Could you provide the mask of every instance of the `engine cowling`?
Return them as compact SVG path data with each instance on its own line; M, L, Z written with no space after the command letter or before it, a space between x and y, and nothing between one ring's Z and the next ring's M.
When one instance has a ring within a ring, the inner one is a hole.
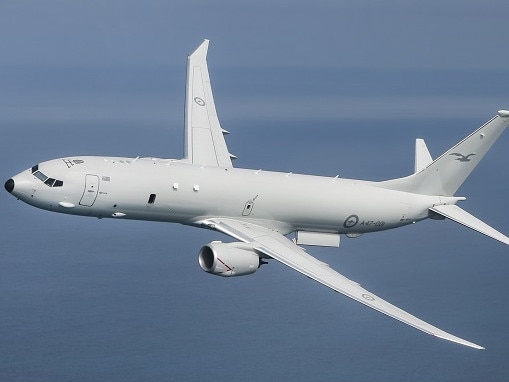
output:
M199 263L201 268L206 272L216 275L227 277L246 275L252 274L259 268L262 263L260 257L255 253L250 245L241 242L225 243L216 241L208 244L200 249L199 254Z

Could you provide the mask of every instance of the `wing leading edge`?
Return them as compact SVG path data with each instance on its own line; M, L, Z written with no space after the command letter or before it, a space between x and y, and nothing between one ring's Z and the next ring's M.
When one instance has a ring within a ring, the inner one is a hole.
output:
M450 341L477 349L484 349L483 347L450 334L420 319L391 304L363 288L358 284L337 272L324 263L311 256L301 248L279 233L270 229L250 223L227 219L211 219L200 223L228 235L238 240L252 244L253 248L258 254L268 256L311 278L328 287L378 311L426 333Z
M185 149L184 157L193 164L206 165L225 167L232 167L231 158L235 158L228 151L224 138L224 136L227 132L221 128L217 115L210 81L207 63L206 59L208 50L209 40L205 40L188 58L186 93L185 120Z

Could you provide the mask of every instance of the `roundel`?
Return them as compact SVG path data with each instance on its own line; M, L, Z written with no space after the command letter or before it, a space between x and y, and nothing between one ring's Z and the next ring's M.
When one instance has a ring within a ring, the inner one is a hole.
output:
M205 106L205 102L202 98L198 97L194 97L194 99L195 103L196 103L200 106Z
M356 215L349 215L345 220L343 226L346 228L351 228L357 225L359 220L359 217Z

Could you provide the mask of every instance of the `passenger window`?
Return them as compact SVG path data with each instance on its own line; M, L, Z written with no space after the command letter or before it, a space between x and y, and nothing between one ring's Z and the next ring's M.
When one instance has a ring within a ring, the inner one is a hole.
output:
M150 194L148 201L148 204L154 204L156 198L156 194Z

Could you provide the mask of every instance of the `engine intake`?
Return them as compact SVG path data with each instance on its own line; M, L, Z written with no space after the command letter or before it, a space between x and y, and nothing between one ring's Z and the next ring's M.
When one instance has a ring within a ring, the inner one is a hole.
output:
M262 262L259 256L257 255L249 244L239 242L229 243L223 243L218 241L214 241L201 248L199 252L199 266L206 272L216 275L227 277L246 275L254 273L260 266Z

